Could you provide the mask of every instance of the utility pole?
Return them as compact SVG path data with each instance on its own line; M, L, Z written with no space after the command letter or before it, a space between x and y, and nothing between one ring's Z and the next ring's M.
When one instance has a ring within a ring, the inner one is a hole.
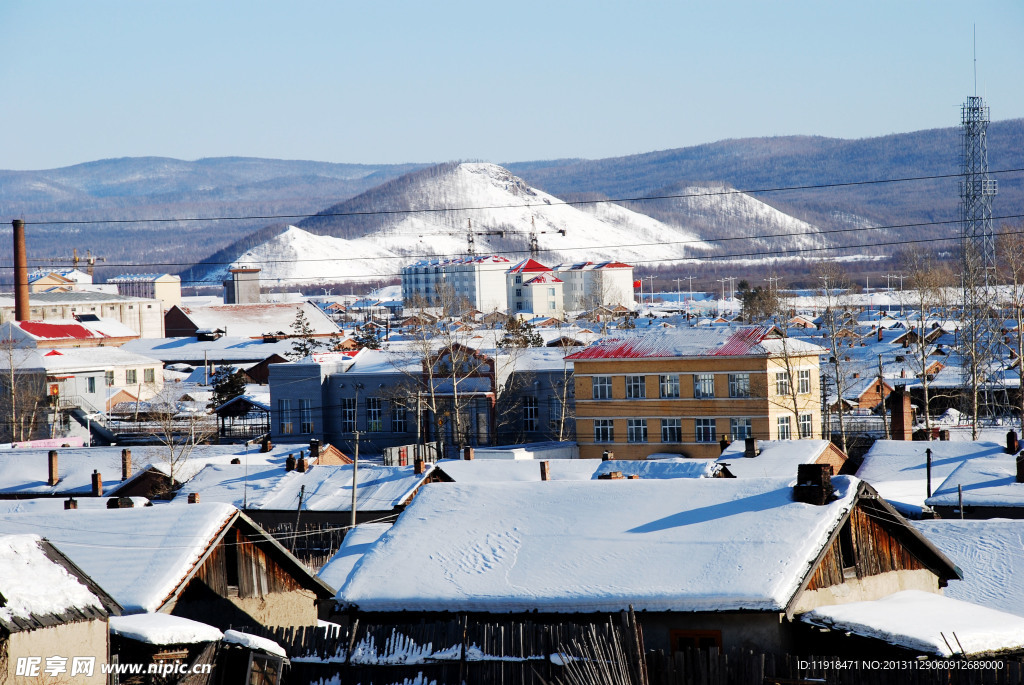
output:
M351 517L351 528L354 529L356 525L357 509L357 481L359 452L360 432L358 428L358 414L359 406L358 402L359 394L359 390L364 387L362 383L355 383L355 416L354 431L355 439L353 463L352 488Z
M681 287L680 285L682 278L676 278L674 280L677 286L677 303L682 301L681 300Z
M889 440L889 430L886 418L886 399L884 391L884 381L883 372L882 355L878 354L878 373L879 393L881 400L881 411L884 439Z
M720 279L717 279L717 282L720 282L722 285L722 297L723 303L726 298L725 295L725 285L728 281L728 278L724 278Z
M650 299L652 306L653 304L653 283L654 277L653 275L650 276L644 277L650 281Z
M769 291L773 292L777 290L777 283L782 277L772 276L761 280L769 282Z

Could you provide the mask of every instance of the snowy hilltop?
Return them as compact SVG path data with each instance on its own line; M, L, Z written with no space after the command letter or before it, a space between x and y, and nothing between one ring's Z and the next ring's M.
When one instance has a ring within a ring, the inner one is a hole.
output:
M669 224L610 201L573 205L532 187L502 167L487 163L446 164L407 175L324 211L261 242L236 251L231 266L260 266L265 285L388 279L397 277L405 264L416 259L464 255L472 248L477 254L502 254L513 258L528 255L532 235L536 235L540 261L552 264L563 262L616 260L641 265L654 265L705 256L721 251L694 231ZM714 214L738 222L755 222L759 231L816 233L814 228L742 194L717 194L701 199L699 212L703 218ZM225 277L227 267L222 265L205 275L210 279ZM801 240L800 245L817 244L818 236Z

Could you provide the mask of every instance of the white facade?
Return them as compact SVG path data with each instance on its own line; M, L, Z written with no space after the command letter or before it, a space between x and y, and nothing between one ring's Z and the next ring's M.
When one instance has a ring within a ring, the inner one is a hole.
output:
M144 338L164 338L164 318L162 304L158 299L125 296L105 293L81 292L30 293L30 321L66 320L74 319L76 315L94 315L100 318L113 319L120 322ZM10 295L0 295L0 322L14 320L14 297Z
M150 299L160 299L163 304L164 309L181 305L181 276L165 274L126 274L109 279L108 282L116 285L119 294Z
M571 311L592 309L600 305L621 305L634 310L636 305L633 288L633 266L619 262L580 262L571 264L559 264L552 268L556 276L564 282L564 309Z
M437 286L443 285L450 286L456 300L464 300L471 307L483 312L502 311L508 308L505 284L505 273L512 264L510 259L494 255L484 256L471 256L439 260L423 260L402 268L402 295L406 308L418 301L428 306L444 305Z

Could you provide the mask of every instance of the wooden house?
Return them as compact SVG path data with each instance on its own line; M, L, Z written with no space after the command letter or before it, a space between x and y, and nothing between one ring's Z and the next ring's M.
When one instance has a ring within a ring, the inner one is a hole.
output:
M828 477L829 466L802 465L794 487L791 478L629 479L483 484L428 484L385 536L364 554L338 593L339 609L364 621L381 622L440 617L459 611L494 622L528 616L531 621L601 622L633 606L642 625L646 647L668 651L694 645L782 652L799 648L799 616L816 609L849 602L877 600L904 589L936 594L959 573L953 563L918 533L867 484L849 476Z
M291 553L247 516L229 505L195 503L119 509L94 509L6 515L0 518L0 529L18 532L46 530L49 541L105 589L128 613L159 612L192 619L223 629L257 625L316 625L319 605L333 596L334 590L314 577Z

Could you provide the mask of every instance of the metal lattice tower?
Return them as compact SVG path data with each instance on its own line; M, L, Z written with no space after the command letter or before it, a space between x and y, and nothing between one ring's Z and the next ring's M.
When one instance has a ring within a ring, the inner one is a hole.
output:
M996 260L996 244L992 216L992 201L997 192L997 181L989 178L987 150L987 129L989 121L989 109L980 96L969 96L962 108L961 131L961 178L959 186L960 205L962 277L964 304L964 327L962 331L963 376L964 386L968 393L967 412L977 418L1004 414L1007 407L1005 380L1002 370L1001 330L1002 320L997 299Z

